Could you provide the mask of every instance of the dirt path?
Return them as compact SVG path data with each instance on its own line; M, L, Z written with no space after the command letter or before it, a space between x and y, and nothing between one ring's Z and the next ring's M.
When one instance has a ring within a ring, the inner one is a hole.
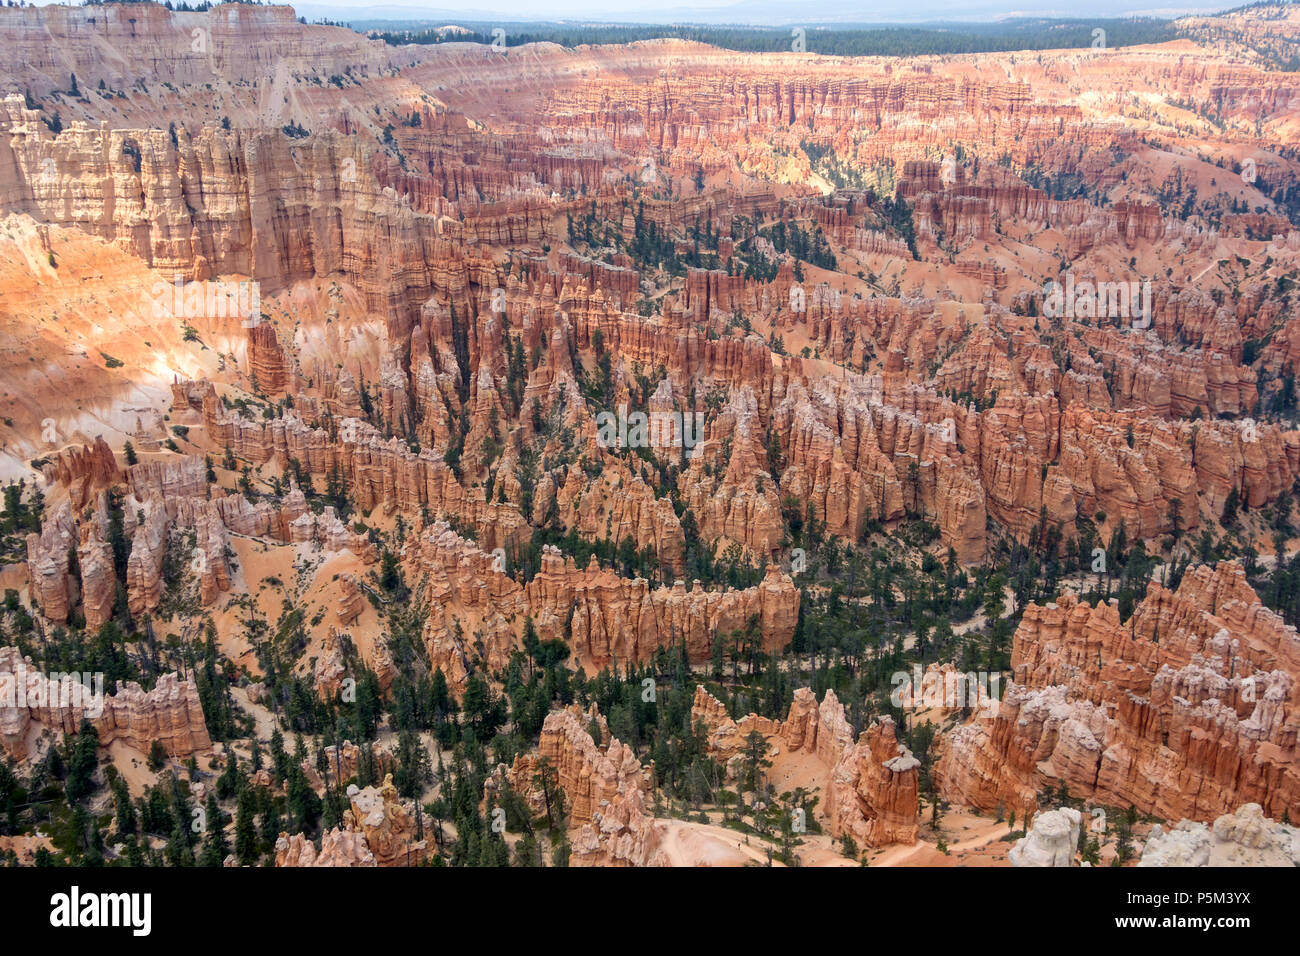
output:
M732 867L755 863L767 865L766 848L771 845L752 837L747 845L745 835L723 827L676 820L664 820L665 832L661 847L671 867ZM784 866L779 861L773 860L772 866Z
M920 840L913 846L900 845L889 848L883 855L870 859L870 865L874 867L907 865L909 861L921 856L931 856L939 852L935 843ZM948 845L948 855L984 848L999 841L1010 832L1010 827L1004 822L971 837ZM928 860L925 865L931 865Z

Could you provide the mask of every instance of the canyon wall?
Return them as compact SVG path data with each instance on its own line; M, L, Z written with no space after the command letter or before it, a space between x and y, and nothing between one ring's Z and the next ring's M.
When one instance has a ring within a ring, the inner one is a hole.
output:
M1300 776L1297 772L1297 676L1300 665L1300 637L1275 614L1262 606L1236 562L1190 569L1175 592L1153 582L1129 621L1121 621L1115 602L1089 607L1068 593L1051 605L1029 605L1013 640L1013 679L994 717L977 717L940 737L934 776L943 799L984 809L1032 809L1040 789L1066 787L1072 796L1170 819L1210 820L1245 803L1257 803L1273 819L1300 814Z
M57 735L78 733L84 719L96 730L101 748L119 741L146 755L156 740L170 757L180 759L208 749L211 745L194 679L181 680L175 673L161 675L153 689L146 692L137 682L127 682L114 690L102 688L102 674L96 682L91 675L64 676L56 682L13 647L0 648L0 741L9 757L21 759L28 755L29 735L33 729L50 731Z

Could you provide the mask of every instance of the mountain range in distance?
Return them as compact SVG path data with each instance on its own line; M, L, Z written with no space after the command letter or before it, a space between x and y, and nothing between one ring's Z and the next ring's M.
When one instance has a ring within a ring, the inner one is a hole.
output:
M671 6L631 6L614 14L605 5L578 0L558 0L542 7L504 2L479 8L471 13L474 20L498 19L509 22L551 20L614 24L655 24L676 23L759 26L798 25L871 26L920 25L941 29L950 24L993 24L1016 17L1080 19L1079 9L1062 7L1054 0L1036 3L1032 0L970 0L961 4L941 3L917 4L894 0L869 6L847 0L832 0L814 8L771 0L743 0L739 3L709 2ZM394 22L443 20L460 21L471 12L462 9L432 7L416 3L387 3L372 5L342 5L327 3L304 3L295 5L299 14L310 19L346 20L353 23L376 21ZM1133 16L1174 18L1180 15L1211 12L1218 7L1182 7L1142 8L1126 0L1104 0L1088 7L1087 14L1098 19Z

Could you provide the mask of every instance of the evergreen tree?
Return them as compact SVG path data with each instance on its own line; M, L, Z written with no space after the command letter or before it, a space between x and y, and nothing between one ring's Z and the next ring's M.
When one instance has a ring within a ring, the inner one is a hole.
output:
M240 865L246 866L253 865L257 859L257 836L254 823L254 801L251 789L246 787L239 792L236 814L235 829L235 854Z
M227 847L224 833L223 816L215 794L210 792L207 797L205 809L206 823L206 830L198 865L206 867L221 867L227 855Z

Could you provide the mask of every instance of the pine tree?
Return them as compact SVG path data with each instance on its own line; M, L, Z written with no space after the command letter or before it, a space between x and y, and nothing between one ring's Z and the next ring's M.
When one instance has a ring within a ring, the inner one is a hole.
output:
M150 770L154 772L160 771L166 761L167 757L166 752L160 741L156 739L151 742L150 750L147 759L147 765Z
M254 824L253 797L251 789L246 786L239 795L236 813L235 844L235 855L241 865L253 865L257 859L257 836Z
M164 857L169 865L178 867L195 865L195 861L189 840L183 827L182 822L178 820L175 824L170 838L164 851Z
M240 789L242 774L239 767L237 754L232 748L228 753L226 766L216 783L216 791L219 798L225 800L235 795Z
M145 856L136 837L134 835L126 837L124 855L128 866L133 867L142 867L146 865Z
M273 799L267 793L259 829L262 843L273 847L283 828L281 816L275 806Z
M128 787L124 778L119 775L113 779L112 788L115 804L117 833L119 837L133 836L137 831L136 813L132 804Z
M206 819L206 831L203 845L198 862L201 867L221 867L227 854L227 847L225 839L222 813L215 794L210 792L205 805Z
M65 784L65 793L69 802L76 802L93 791L94 787L93 777L98 765L97 757L98 739L97 733L89 722L84 720L77 735L65 735L65 746L67 773Z

